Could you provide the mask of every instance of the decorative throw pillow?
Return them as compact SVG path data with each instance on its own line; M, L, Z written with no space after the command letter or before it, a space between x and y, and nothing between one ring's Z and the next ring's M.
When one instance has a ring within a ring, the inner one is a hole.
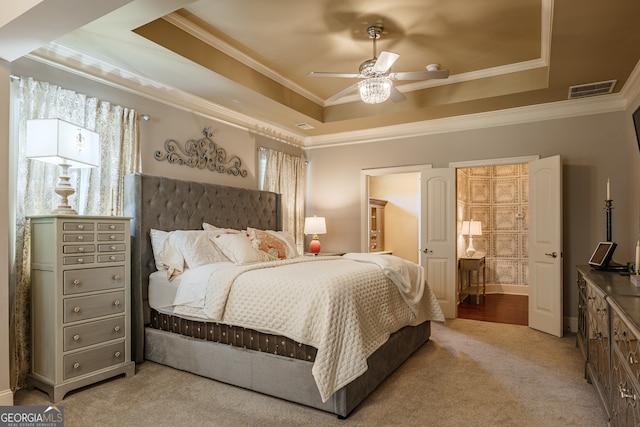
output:
M263 252L267 254L267 258L273 260L289 258L290 248L286 241L269 232L253 228L248 228L247 231L253 247L255 249Z
M287 258L294 258L298 256L298 252L294 237L290 232L284 231L280 231L266 230L267 233L269 233L282 240L286 243L289 249Z
M250 239L243 233L235 233L233 234L218 234L212 237L211 239L223 253L227 258L236 264L247 264L262 261L265 259L252 246Z

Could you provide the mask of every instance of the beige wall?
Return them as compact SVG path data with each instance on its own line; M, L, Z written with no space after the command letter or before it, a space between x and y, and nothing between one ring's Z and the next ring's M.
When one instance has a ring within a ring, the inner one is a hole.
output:
M432 164L434 168L443 168L454 162L536 155L547 157L560 154L563 161L564 246L564 316L577 316L577 296L574 284L576 278L575 265L586 263L596 242L606 239L604 205L606 180L610 177L615 208L613 212L613 238L620 245L615 258L620 262L633 258L633 247L639 230L637 216L631 222L632 204L637 209L637 201L627 197L632 185L628 180L629 168L640 163L636 151L634 160L629 162L630 152L627 124L629 112L618 112L424 136L405 139L309 150L309 159L313 165L308 178L307 206L310 210L323 203L325 216L331 219L333 232L324 236L323 245L327 251L358 251L360 247L360 170L365 169L404 166L419 164ZM326 204L337 193L334 204Z
M397 174L371 176L369 183L369 193L370 197L387 201L385 208L384 224L385 228L385 240L384 251L391 251L394 255L418 263L418 222L420 201L419 196L419 173L401 173Z

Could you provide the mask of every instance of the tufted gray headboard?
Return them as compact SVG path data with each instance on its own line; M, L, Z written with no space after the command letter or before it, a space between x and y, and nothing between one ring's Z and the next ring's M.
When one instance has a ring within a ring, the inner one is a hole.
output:
M203 222L226 228L243 229L250 227L261 229L282 230L281 204L280 195L276 193L181 180L138 173L126 176L124 182L124 214L131 218L131 248L132 260L131 271L132 305L131 309L132 359L139 363L144 360L144 325L150 322L150 308L148 304L148 279L150 274L156 270L151 245L149 232L151 228L167 231L181 229L202 229Z

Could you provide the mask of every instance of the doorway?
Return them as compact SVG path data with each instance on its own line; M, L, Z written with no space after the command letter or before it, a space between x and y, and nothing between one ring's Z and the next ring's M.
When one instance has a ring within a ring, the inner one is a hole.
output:
M480 222L482 235L472 235L475 256L485 256L485 279L484 290L487 295L481 295L479 301L466 293L461 296L458 307L458 317L491 322L528 325L528 239L529 201L528 162L520 163L478 165L467 167L457 167L456 174L458 230L462 230L462 221ZM470 237L462 233L458 234L458 257L465 257ZM480 286L479 276L473 285Z

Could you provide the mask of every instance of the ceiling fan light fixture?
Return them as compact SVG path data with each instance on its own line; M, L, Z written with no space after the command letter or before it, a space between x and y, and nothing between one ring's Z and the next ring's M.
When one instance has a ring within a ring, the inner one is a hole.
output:
M391 80L385 76L381 76L379 77L373 77L360 81L358 84L359 91L362 101L368 104L377 104L386 101L390 96L392 84Z

